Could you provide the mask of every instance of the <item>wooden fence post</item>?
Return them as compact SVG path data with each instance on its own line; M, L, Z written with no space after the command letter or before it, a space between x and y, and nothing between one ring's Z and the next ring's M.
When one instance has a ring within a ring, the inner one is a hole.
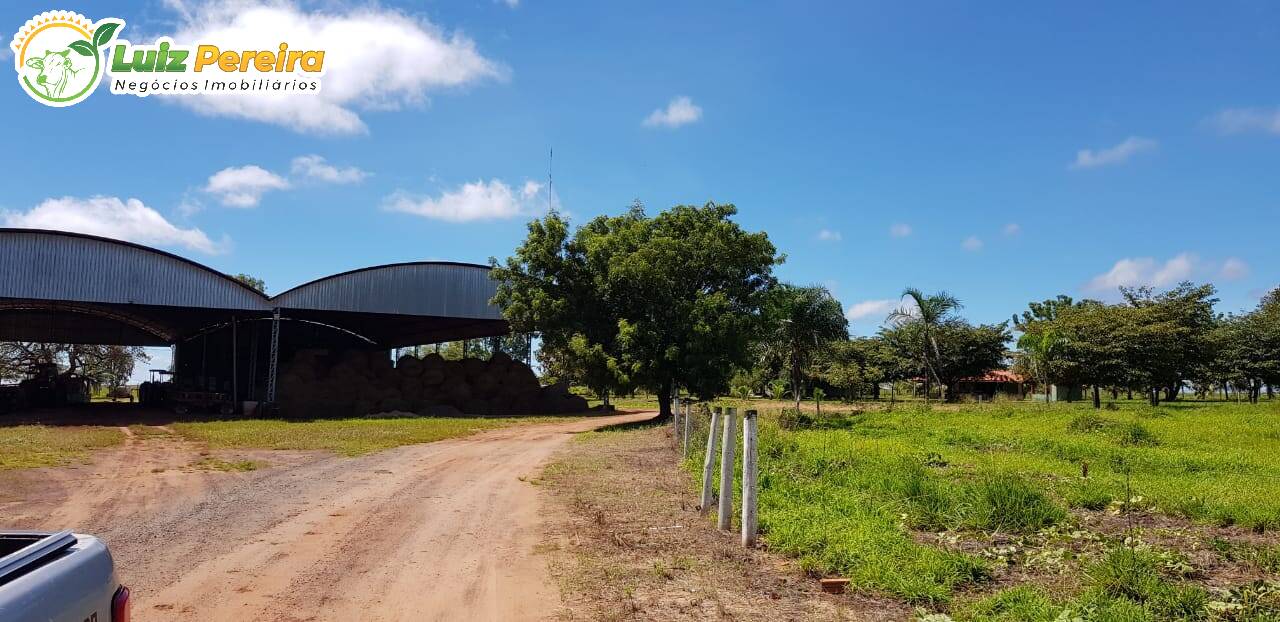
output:
M682 439L683 443L682 454L682 460L688 458L690 440L691 426L690 420L692 413L692 403L686 402L684 406L683 421L683 428Z
M704 514L710 511L713 494L712 488L719 430L722 408L717 406L712 411L704 462L703 468L702 489L700 504L700 509Z
M758 521L757 510L758 440L757 410L746 410L743 419L743 457L741 539L742 545L749 548L754 547L756 543Z
M735 461L736 427L736 408L728 407L725 412L723 423L719 505L718 522L718 529L727 531L732 528L732 515L733 485Z

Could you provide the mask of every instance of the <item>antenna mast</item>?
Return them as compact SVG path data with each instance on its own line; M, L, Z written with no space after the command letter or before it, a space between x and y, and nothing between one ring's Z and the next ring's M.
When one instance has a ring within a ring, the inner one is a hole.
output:
M552 146L549 151L548 172L548 211L554 211L553 189L552 172L554 150Z

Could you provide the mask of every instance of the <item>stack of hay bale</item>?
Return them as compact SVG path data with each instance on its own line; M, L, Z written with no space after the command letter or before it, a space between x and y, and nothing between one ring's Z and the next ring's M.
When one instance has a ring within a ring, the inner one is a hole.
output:
M448 361L434 353L420 359L411 355L402 356L393 366L385 351L350 350L334 354L324 350L302 350L296 354L279 378L279 401L283 414L296 417L344 417L386 412L408 412L436 416L554 414L580 412L588 409L585 398L571 394L564 383L543 387L530 367L499 352L488 361L472 358Z

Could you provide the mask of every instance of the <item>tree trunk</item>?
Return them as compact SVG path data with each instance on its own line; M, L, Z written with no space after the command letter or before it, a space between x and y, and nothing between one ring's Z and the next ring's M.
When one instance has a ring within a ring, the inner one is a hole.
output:
M1131 387L1130 386L1127 390L1127 399L1130 401L1134 400L1133 399L1133 391Z
M664 379L661 383L659 393L659 414L658 421L666 421L670 420L672 416L671 405L673 382L671 379Z
M1050 404L1051 399L1051 395L1052 385L1046 381L1044 384L1044 388L1045 400L1046 405Z
M1101 409L1100 390L1097 385L1093 385L1092 394L1093 392L1093 405L1095 409Z
M1119 392L1117 388L1113 386L1110 390L1112 400L1114 401L1118 400L1118 396Z
M800 385L801 379L800 360L798 355L793 352L792 359L792 385L793 395L795 402L795 408L798 414L801 404L801 394Z
M1158 406L1160 402L1160 387L1151 387L1149 391L1149 398L1151 406Z

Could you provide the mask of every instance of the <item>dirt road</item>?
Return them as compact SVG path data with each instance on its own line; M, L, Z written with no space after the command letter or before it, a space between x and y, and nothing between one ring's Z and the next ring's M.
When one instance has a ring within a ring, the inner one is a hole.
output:
M568 423L511 427L460 439L402 447L358 458L344 458L310 452L258 452L272 467L245 473L212 472L189 468L201 449L174 437L130 438L124 447L101 452L89 466L17 471L0 476L0 523L7 527L37 529L71 528L101 536L110 545L123 581L135 590L134 619L142 622L179 619L223 621L382 620L538 620L555 613L559 600L542 558L533 551L543 535L543 505L538 489L526 481L575 432L652 415L634 414Z

